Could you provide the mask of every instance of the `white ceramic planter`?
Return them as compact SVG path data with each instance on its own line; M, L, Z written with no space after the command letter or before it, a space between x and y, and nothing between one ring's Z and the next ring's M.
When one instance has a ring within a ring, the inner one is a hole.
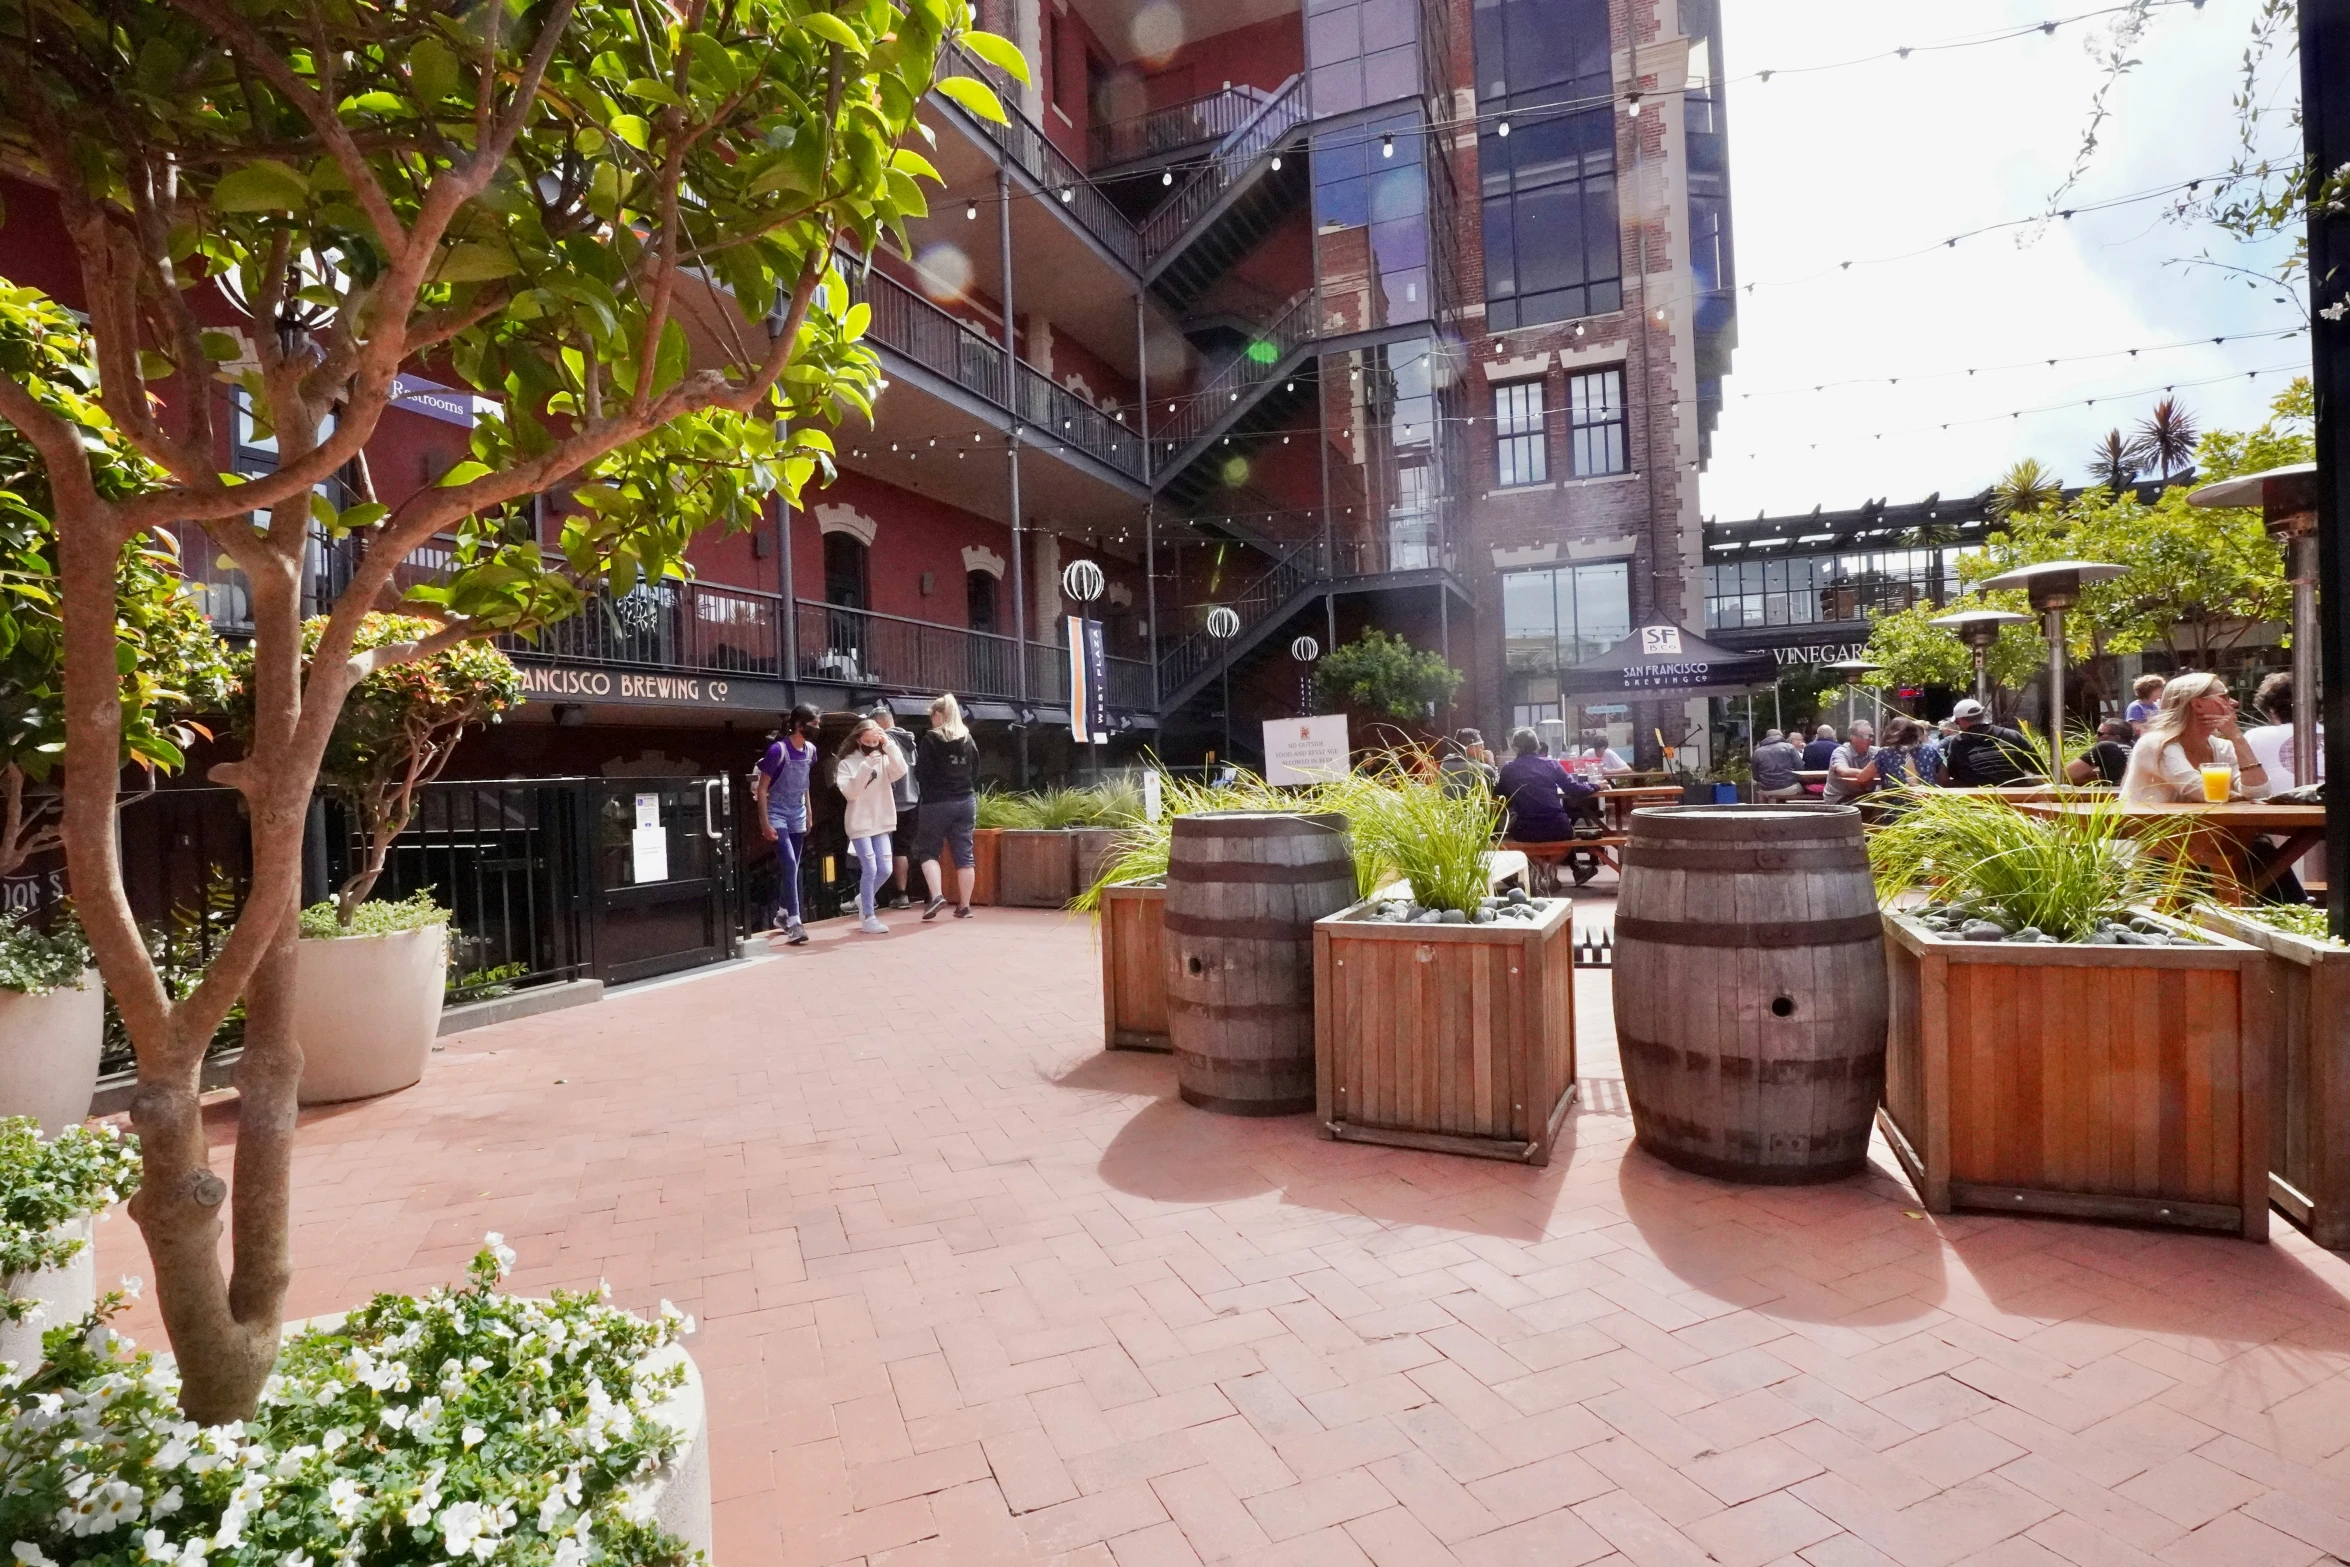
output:
M305 1059L297 1099L305 1105L372 1097L414 1085L422 1076L439 1024L446 984L446 925L436 924L384 935L301 940L297 945L294 1032Z
M39 1119L44 1137L51 1137L86 1118L98 1077L104 1025L104 994L97 970L85 970L80 989L61 989L38 995L0 989L0 1116L32 1116Z
M13 1300L34 1300L42 1307L35 1320L20 1324L0 1320L0 1361L12 1362L25 1371L41 1361L41 1337L48 1329L80 1319L92 1310L96 1304L94 1216L84 1215L59 1225L59 1233L85 1242L78 1253L60 1267L37 1270L31 1274L0 1279L0 1292Z

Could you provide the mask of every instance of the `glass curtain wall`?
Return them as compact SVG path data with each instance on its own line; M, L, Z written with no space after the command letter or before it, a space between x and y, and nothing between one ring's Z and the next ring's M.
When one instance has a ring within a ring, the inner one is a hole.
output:
M1618 311L1622 306L1622 255L1617 213L1614 104L1607 0L1474 0L1485 294L1488 327L1498 331Z
M1562 701L1558 672L1608 651L1631 634L1630 562L1615 561L1507 572L1502 576L1506 679L1513 726L1560 719L1571 720L1570 728L1608 728L1614 741L1630 737L1629 717L1615 707L1586 709Z

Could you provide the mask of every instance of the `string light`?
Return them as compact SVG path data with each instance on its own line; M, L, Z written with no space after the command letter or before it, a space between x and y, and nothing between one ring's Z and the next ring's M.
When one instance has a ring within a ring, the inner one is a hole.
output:
M1392 158L1395 150L1395 138L1392 132L1382 135L1381 149L1383 158Z
M1777 388L1737 393L1739 400L1815 394L1828 390L1861 385L1897 385L1906 381L1921 382L2021 370L2033 370L2119 357L2136 358L2141 354L2250 341L2287 340L2303 335L2309 328L2297 326L2280 331L2230 334L2076 355L2048 357L1954 370L1915 373L1899 377L1855 377L1807 386Z
M975 200L966 204L966 221L976 221L978 216L978 206Z

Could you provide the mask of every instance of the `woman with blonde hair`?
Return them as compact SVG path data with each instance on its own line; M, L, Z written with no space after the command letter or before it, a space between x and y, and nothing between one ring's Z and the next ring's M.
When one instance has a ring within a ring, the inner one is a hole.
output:
M876 898L892 867L891 840L896 818L896 805L891 785L907 773L907 764L873 718L861 720L839 750L833 779L846 800L844 827L851 853L860 867L859 909L863 934L888 934L888 927L878 919Z
M2192 672L2172 678L2164 686L2155 713L2132 748L2120 791L2125 804L2205 802L2204 767L2228 769L2227 799L2262 798L2272 792L2268 776L2242 735L2237 716L2238 707L2220 676L2205 672Z
M950 853L956 868L958 897L954 917L969 918L975 871L976 798L980 757L955 697L950 693L935 698L930 709L930 727L918 740L915 769L919 801L914 859L921 864L928 894L923 920L934 920L946 903L941 852Z

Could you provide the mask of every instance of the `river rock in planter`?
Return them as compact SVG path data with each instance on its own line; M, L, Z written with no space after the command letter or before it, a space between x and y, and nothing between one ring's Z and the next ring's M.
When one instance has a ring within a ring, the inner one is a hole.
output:
M60 989L37 995L0 989L0 1116L32 1116L40 1121L43 1136L49 1139L86 1118L98 1078L103 1041L104 995L98 971L85 969L79 989Z
M305 1057L297 1100L306 1105L370 1097L408 1087L420 1080L438 1031L446 985L446 925L434 924L382 935L300 940L297 945L293 1031Z
M20 1324L0 1320L0 1361L13 1362L21 1372L38 1365L42 1357L42 1336L48 1329L84 1318L96 1305L94 1215L83 1215L61 1224L56 1232L84 1242L79 1251L62 1265L0 1279L0 1292L13 1300L31 1300L40 1304L34 1320Z

